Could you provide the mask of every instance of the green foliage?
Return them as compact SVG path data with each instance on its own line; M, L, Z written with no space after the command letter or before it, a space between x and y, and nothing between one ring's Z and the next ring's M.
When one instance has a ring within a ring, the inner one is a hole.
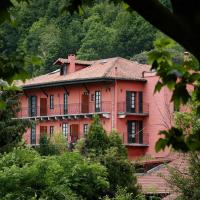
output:
M46 133L44 133L40 135L39 145L40 144L36 149L40 154L40 155L44 156L53 155L59 155L65 153L67 150L67 142L62 133L56 133L51 136L52 137L48 137Z
M37 149L36 150L41 154L39 155L46 156L51 155L55 155L59 154L59 153L55 145L51 144L50 140L51 139L47 137L46 133L42 133L44 134L40 134L39 146L35 148Z
M7 66L16 63L16 66L10 74L14 74L19 67L19 72L24 74L27 71L30 76L34 76L52 71L58 68L52 64L59 57L65 57L69 54L73 53L77 53L79 59L91 60L119 56L129 58L142 51L151 49L153 40L155 36L155 29L134 12L130 13L123 8L121 4L117 5L106 1L97 1L93 4L84 7L84 12L82 15L62 13L63 8L65 8L72 2L64 0L61 1L57 0L52 1L50 0L33 0L28 3L25 1L21 2L13 1L13 7L9 10L15 21L13 24L6 22L0 25L0 49L7 61L4 65ZM16 57L20 57L20 65ZM11 54L14 58L9 61ZM11 67L6 67L3 69L11 69ZM22 76L23 79L28 77Z
M35 151L31 149L27 149L17 148L11 153L0 155L0 193L1 199L9 200L20 199L57 199L76 200L86 199L90 200L97 199L102 196L104 192L109 186L107 179L107 175L105 167L97 163L92 163L84 159L78 153L66 153L59 156L52 156L42 157Z
M144 52L134 55L131 59L131 60L136 61L139 63L143 64L147 64L148 56L147 57L147 53L145 50Z
M106 167L108 174L108 179L110 186L106 193L110 196L114 196L117 191L118 187L126 188L127 192L132 194L135 197L138 193L138 188L136 179L135 174L135 170L132 164L128 161L127 156L127 152L125 147L122 143L122 141L119 135L116 131L113 131L109 134L104 130L102 125L98 116L95 116L93 122L90 126L89 131L85 138L78 142L76 146L76 150L80 151L84 156L96 162L100 162L104 166Z
M107 195L104 199L103 197L103 200L145 200L145 196L140 194L135 197L134 197L133 193L129 193L126 188L123 188L119 187L118 186L117 191L114 197L113 198L109 198Z
M108 148L104 154L99 157L100 162L107 168L108 175L108 179L110 183L110 190L109 192L113 195L116 191L118 186L125 188L127 188L127 191L132 193L135 195L136 195L138 191L137 183L135 175L135 170L133 166L128 160L128 159L123 156L125 155L120 155L117 147L110 147L112 148Z
M17 119L13 120L12 118L15 118L20 110L20 104L19 100L20 92L18 87L18 91L15 86L10 86L5 82L1 81L1 85L0 98L0 102L1 106L0 111L0 152L8 151L10 150L21 141L23 135L26 129L26 128L31 126L31 122L29 120L25 120Z
M109 143L109 140L105 130L104 130L102 125L98 116L96 115L93 120L94 120L92 124L90 125L89 130L86 136L85 147L87 149L90 151L91 151L95 154L96 155L94 156L103 154L108 147Z
M199 97L199 86L200 76L198 72L199 64L196 59L189 55L183 55L184 59L180 60L176 63L173 59L173 55L168 49L173 47L178 48L174 41L164 36L162 36L154 42L155 49L149 53L149 61L152 65L152 69L155 69L157 74L160 78L155 87L155 92L160 91L162 87L167 86L172 92L172 96L171 100L174 104L177 109L181 105L185 105L192 100L192 103L195 103L195 109L199 111L200 110ZM165 137L159 139L159 140L156 144L156 150L158 151L162 150L167 146L172 146L176 150L189 151L200 150L199 140L200 136L199 134L199 130L194 133L190 135L186 134L186 130L179 127L173 127L167 131L161 131L160 134ZM198 111L195 115L198 116ZM195 90L193 89L195 85Z
M196 200L200 199L200 187L199 189L200 181L200 159L198 154L196 153L188 154L186 159L188 163L188 169L184 169L184 171L177 169L178 168L169 167L170 177L167 179L173 191L177 193L175 194L178 194L177 200L185 200L192 199Z
M50 137L50 141L51 145L55 146L57 150L59 153L60 154L65 153L67 150L67 144L68 146L67 140L64 136L63 134L58 132L59 133L52 133L54 134Z

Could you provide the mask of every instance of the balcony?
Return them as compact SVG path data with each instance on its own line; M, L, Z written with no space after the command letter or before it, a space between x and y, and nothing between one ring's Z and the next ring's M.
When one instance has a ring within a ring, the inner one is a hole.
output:
M149 104L145 103L139 104L134 107L131 107L127 106L126 102L119 102L117 105L118 117L120 118L124 118L128 115L139 116L148 116L149 114Z
M133 140L132 142L130 137L129 139L127 138L128 139L124 139L126 138L124 134L123 135L123 141L125 145L125 146L136 147L148 147L149 145L149 134L145 132L141 133L140 134L138 133L136 134L134 139Z
M95 107L95 103L91 102L87 104L75 103L63 105L63 104L54 105L53 110L52 108L51 110L49 105L41 107L38 106L35 108L21 107L21 111L18 114L18 118L24 118L43 119L55 119L59 118L64 119L69 119L86 118L91 117L95 114L101 114L103 117L108 118L110 117L111 107L111 102L105 102L101 102L100 106L99 107Z

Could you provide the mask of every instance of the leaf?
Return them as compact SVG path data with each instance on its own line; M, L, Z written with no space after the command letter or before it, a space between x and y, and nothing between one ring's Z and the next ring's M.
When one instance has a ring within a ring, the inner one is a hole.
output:
M158 81L155 87L154 92L154 93L159 92L160 92L161 88L162 90L163 84L159 81Z
M6 108L6 103L4 101L0 100L0 110L5 110Z
M161 150L164 150L168 143L168 140L163 138L160 138L156 143L155 149L157 153L158 152Z

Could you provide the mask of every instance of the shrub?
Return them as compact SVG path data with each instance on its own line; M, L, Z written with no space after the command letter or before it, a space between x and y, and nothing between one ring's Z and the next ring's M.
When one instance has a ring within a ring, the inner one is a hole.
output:
M0 195L2 200L29 199L48 199L52 200L56 199L61 200L79 200L84 199L93 200L102 197L105 191L109 188L109 184L107 180L107 173L105 167L98 163L92 163L83 158L79 153L66 153L56 156L40 156L34 149L27 149L17 148L11 153L0 155Z
M107 190L107 194L112 197L117 191L117 187L125 188L131 193L136 196L138 192L137 179L136 181L135 171L133 165L128 161L127 156L127 152L125 147L122 143L122 141L119 135L116 131L113 131L109 134L107 134L102 125L98 116L95 116L93 122L90 127L89 131L86 137L86 139L82 139L77 143L76 147L76 151L79 151L83 155L93 161L99 162L106 167L108 174L108 179L111 187Z

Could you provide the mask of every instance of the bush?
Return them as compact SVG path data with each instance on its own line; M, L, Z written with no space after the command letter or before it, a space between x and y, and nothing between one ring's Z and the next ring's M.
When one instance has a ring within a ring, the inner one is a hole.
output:
M48 138L47 135L48 134L43 133L45 134L41 134L39 143L40 145L36 149L40 154L44 156L53 155L58 155L63 153L67 151L67 142L62 133L55 133L52 137Z
M135 197L138 193L138 189L137 182L133 165L128 161L127 156L127 152L125 147L122 143L122 141L119 135L116 131L113 131L109 134L107 134L102 125L98 116L95 116L94 120L90 127L89 132L86 136L86 139L82 139L77 143L76 147L76 151L79 151L83 155L93 161L99 162L106 167L108 174L108 178L110 185L110 187L107 193L110 197L114 196L117 191L117 187L126 188L128 192L132 193Z
M77 153L67 153L57 156L51 156L41 157L35 150L18 148L11 153L0 155L0 195L2 200L29 199L41 199L76 200L86 199L93 200L102 197L105 191L109 188L109 184L107 180L107 175L106 168L98 163L92 163L84 159Z

